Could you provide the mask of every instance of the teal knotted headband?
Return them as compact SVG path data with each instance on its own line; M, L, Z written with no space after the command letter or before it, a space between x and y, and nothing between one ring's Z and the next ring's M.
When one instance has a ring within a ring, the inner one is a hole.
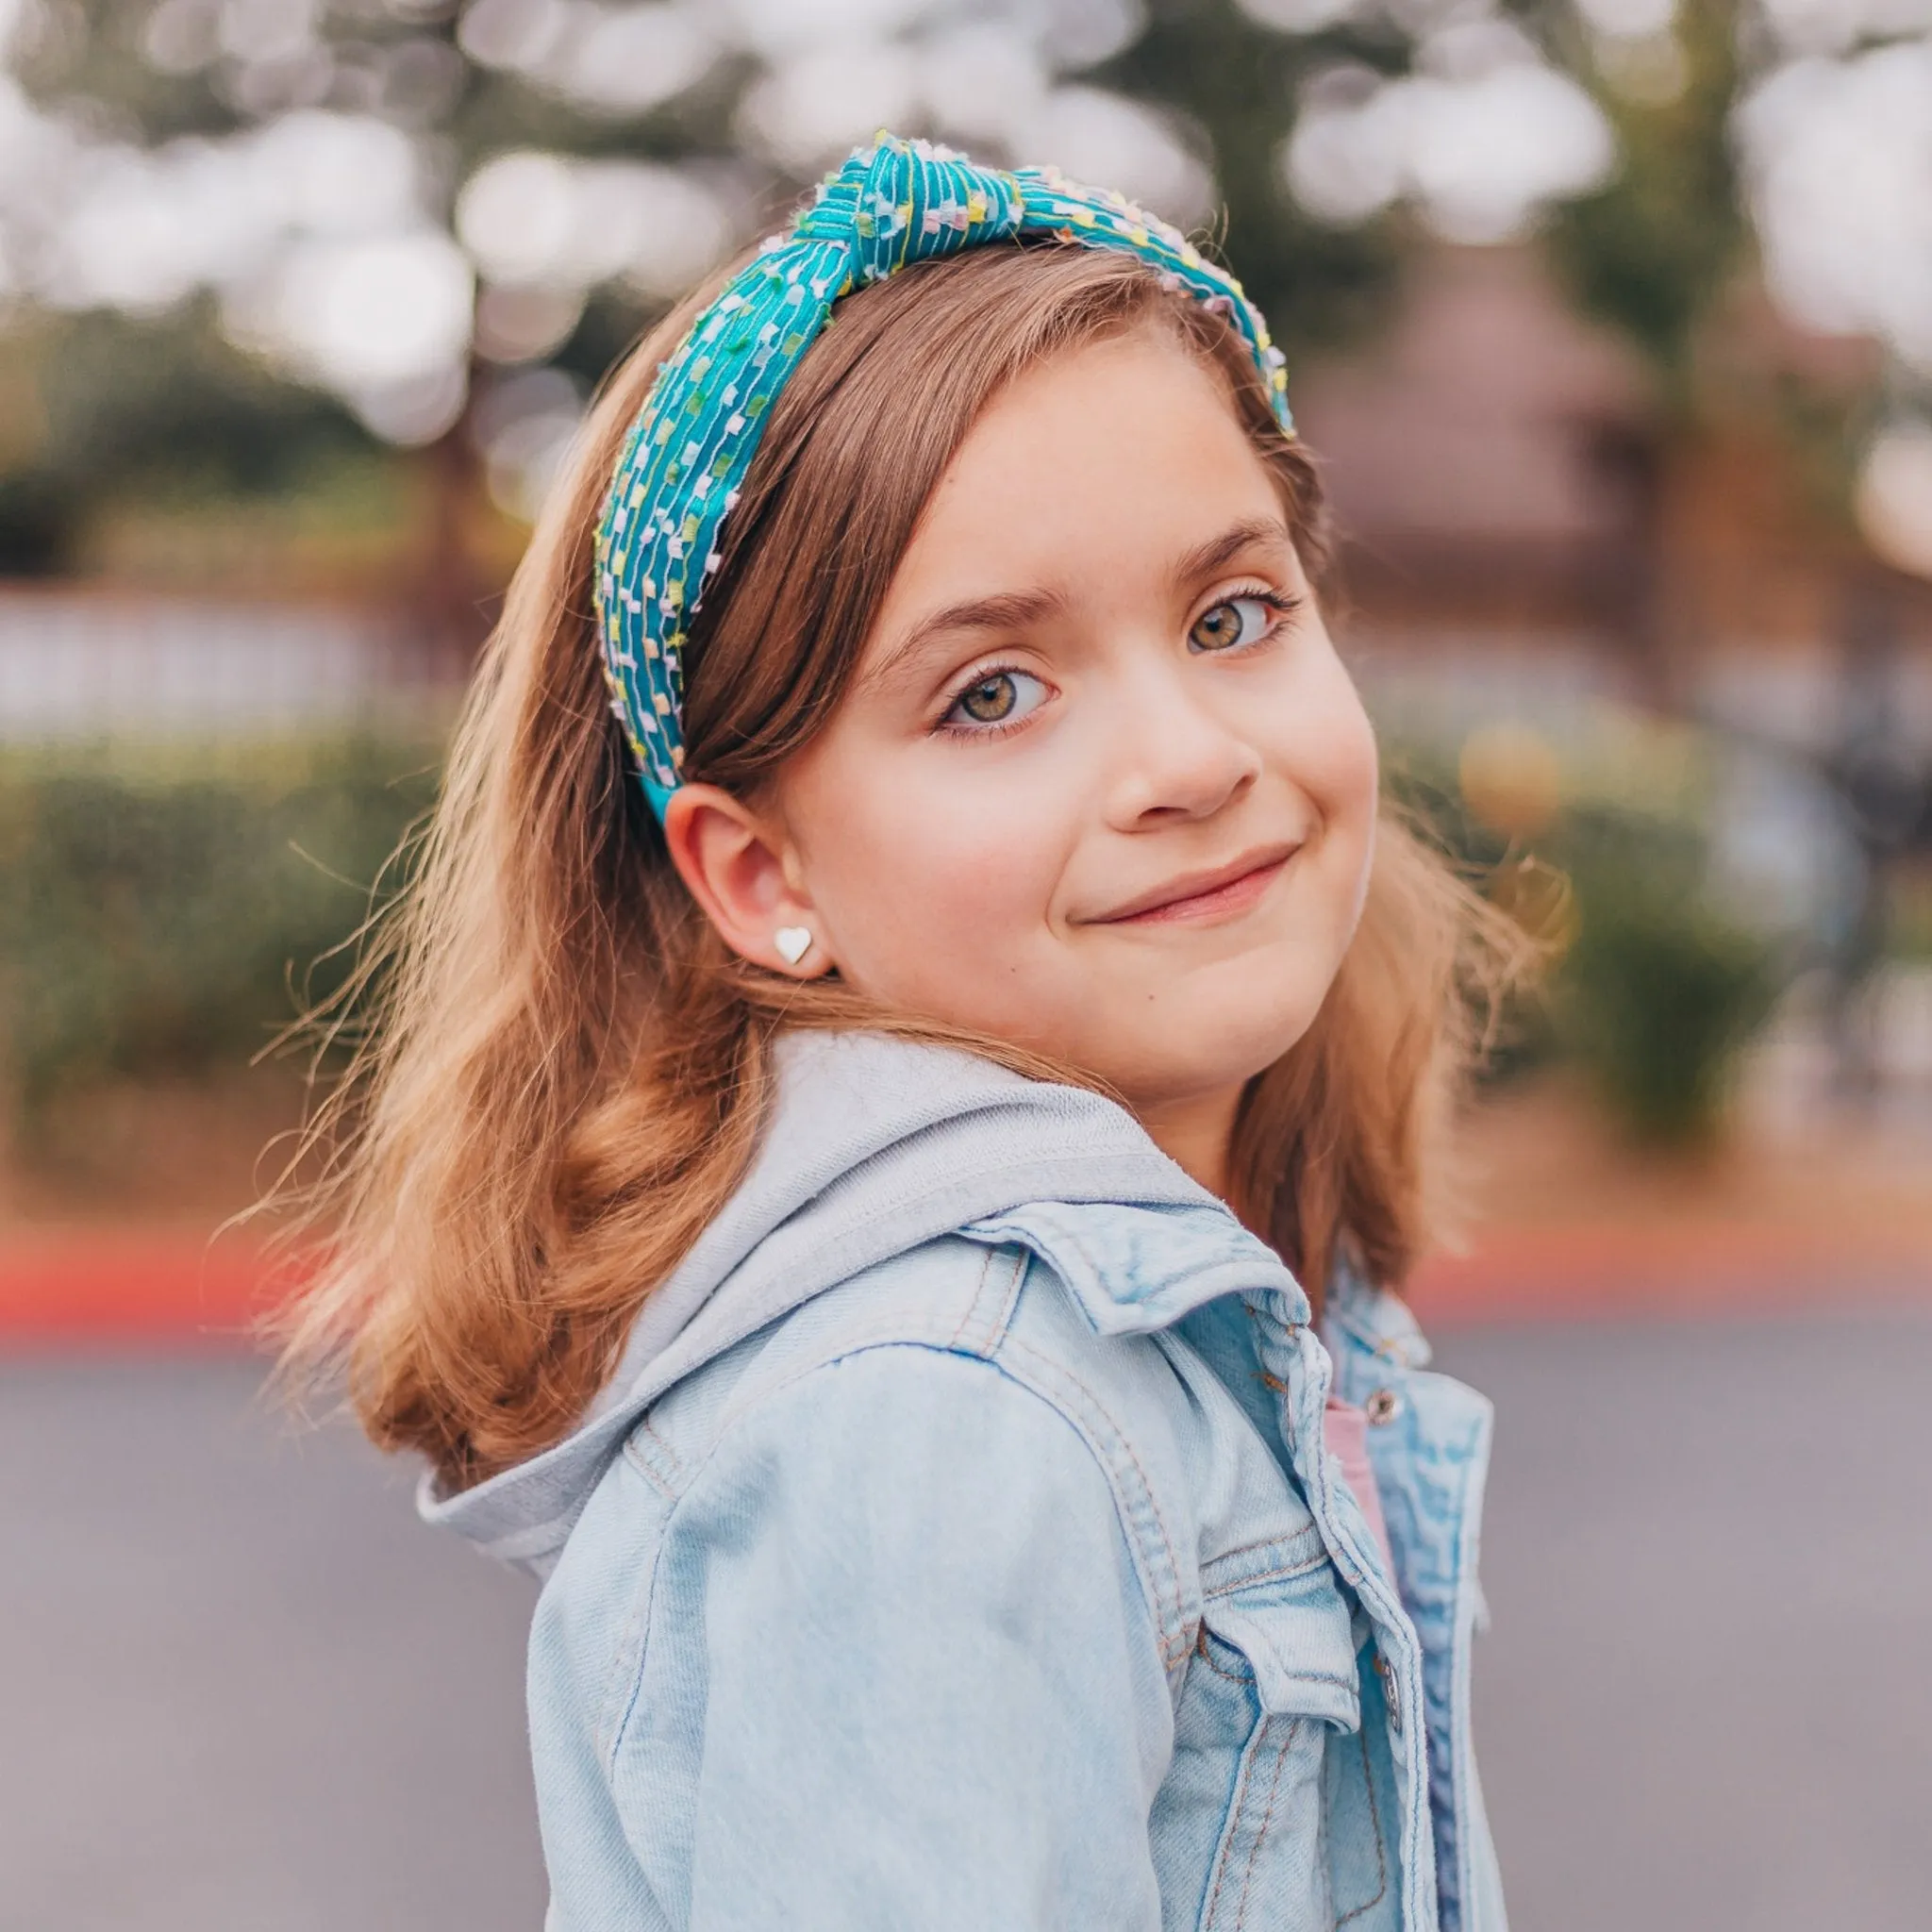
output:
M717 535L741 487L772 404L842 296L912 263L1021 237L1125 250L1147 261L1167 284L1224 316L1253 356L1284 434L1293 434L1281 359L1259 315L1232 276L1205 259L1182 235L1121 198L1074 186L1050 169L991 170L927 144L882 137L826 179L788 234L774 237L707 308L659 372L620 458L595 541L594 583L598 633L613 703L658 819L681 777L682 650L706 581L718 565Z

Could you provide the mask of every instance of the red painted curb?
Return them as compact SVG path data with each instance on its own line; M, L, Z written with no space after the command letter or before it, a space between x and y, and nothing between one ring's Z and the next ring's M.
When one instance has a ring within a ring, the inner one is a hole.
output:
M1410 1283L1409 1298L1424 1322L1460 1323L1716 1315L1874 1303L1932 1303L1932 1245L1920 1230L1844 1230L1820 1226L1714 1223L1569 1224L1493 1230L1467 1255L1431 1257Z
M184 1229L58 1231L15 1237L0 1246L0 1346L13 1347L47 1343L124 1343L239 1349L255 1346L253 1328L274 1301L278 1276L258 1245L234 1236L219 1241Z
M1409 1298L1426 1324L1707 1316L1873 1303L1932 1305L1932 1247L1912 1232L1881 1240L1870 1229L1858 1243L1828 1229L1701 1224L1572 1225L1491 1230L1467 1256L1433 1257L1410 1283ZM290 1273L243 1235L212 1240L189 1228L19 1230L0 1243L0 1349L120 1346L229 1350L255 1348L257 1324L290 1285Z

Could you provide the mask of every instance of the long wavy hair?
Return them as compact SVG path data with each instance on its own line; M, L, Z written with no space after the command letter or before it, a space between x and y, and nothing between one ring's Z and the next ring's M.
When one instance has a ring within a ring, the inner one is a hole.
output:
M420 1450L449 1486L475 1483L568 1433L610 1374L633 1318L741 1182L768 1108L772 1040L785 1027L878 1026L968 1046L1043 1077L1084 1078L1005 1046L872 1008L834 976L802 985L741 960L721 942L675 874L610 713L591 621L591 535L621 442L663 359L717 285L683 302L613 373L534 535L475 677L407 889L370 930L349 999L376 1016L308 1131L323 1164L307 1198L318 1237L305 1286L281 1315L287 1364L305 1374L340 1363L361 1422L379 1446ZM1278 489L1309 575L1319 581L1329 547L1318 472L1306 450L1278 432L1254 368L1231 331L1121 252L1048 244L990 247L910 269L848 298L774 404L686 656L685 774L752 798L820 730L845 692L890 581L933 489L989 398L1043 358L1132 329L1161 330L1214 372ZM1385 809L1362 921L1317 1020L1289 1053L1250 1083L1233 1134L1231 1204L1317 1294L1342 1246L1373 1279L1398 1286L1429 1241L1441 1207L1445 1129L1476 1025L1471 993L1507 972L1511 930L1425 842Z

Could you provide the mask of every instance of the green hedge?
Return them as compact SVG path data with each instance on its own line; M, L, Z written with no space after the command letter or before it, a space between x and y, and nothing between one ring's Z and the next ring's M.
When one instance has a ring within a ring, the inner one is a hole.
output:
M1555 983L1554 1011L1559 1040L1633 1139L1677 1146L1710 1139L1719 1131L1739 1057L1772 1011L1793 963L1788 950L1715 911L1704 888L1706 854L1694 832L1607 814L1572 825L1560 847L1576 896L1576 932Z
M1533 842L1533 857L1566 876L1571 895L1570 919L1545 988L1512 1017L1491 1074L1502 1079L1555 1059L1575 1065L1631 1140L1660 1145L1694 1144L1718 1133L1740 1054L1769 1015L1796 961L1793 947L1741 926L1714 908L1706 888L1711 847L1705 825L1684 808L1645 810L1599 799L1572 805ZM1470 814L1454 785L1421 758L1396 763L1398 792L1475 879L1485 879L1521 853Z
M341 948L369 910L372 891L405 830L434 800L437 755L431 747L369 742L266 744L241 753L0 757L0 1052L18 1117L26 1127L60 1093L118 1079L193 1078L241 1067L347 968ZM1575 891L1575 932L1545 1004L1524 1008L1497 1064L1503 1075L1557 1055L1577 1063L1634 1136L1659 1141L1692 1141L1716 1127L1736 1055L1769 1009L1781 977L1774 949L1712 912L1700 891L1707 846L1694 822L1601 805L1573 808L1538 841L1538 856L1569 874ZM1504 843L1464 812L1453 785L1407 770L1399 782L1407 799L1477 874L1506 858Z
M434 800L436 753L421 746L358 742L267 744L242 751L8 755L0 759L0 1045L16 1110L26 1124L61 1091L120 1078L196 1077L242 1066L346 969L339 949L369 910L372 889L407 826Z

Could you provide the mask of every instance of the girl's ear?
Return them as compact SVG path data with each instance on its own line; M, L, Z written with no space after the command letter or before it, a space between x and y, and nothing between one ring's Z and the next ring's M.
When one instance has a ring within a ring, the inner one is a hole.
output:
M787 842L778 827L718 787L693 782L677 787L666 805L664 830L672 859L686 886L726 943L745 959L799 979L816 977L833 966L808 896L794 879Z

